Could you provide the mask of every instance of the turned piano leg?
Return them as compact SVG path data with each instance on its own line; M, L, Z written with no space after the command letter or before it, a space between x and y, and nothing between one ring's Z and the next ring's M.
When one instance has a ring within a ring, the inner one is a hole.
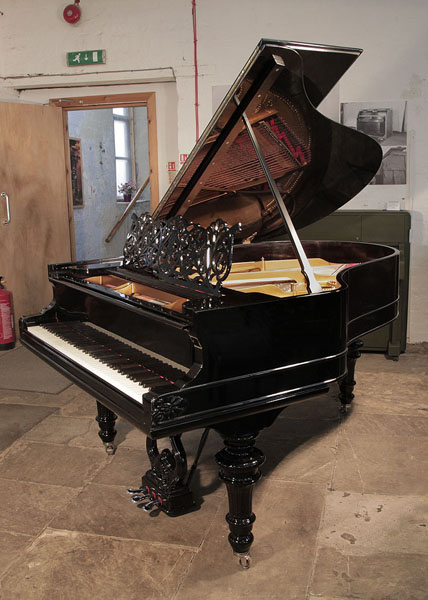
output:
M97 407L98 415L95 420L98 422L100 431L98 433L105 447L107 454L111 455L115 453L114 439L116 435L115 424L117 417L113 412L97 401Z
M340 392L339 397L341 404L340 412L346 413L348 408L351 404L354 397L353 391L356 384L354 377L355 373L355 368L357 359L360 358L361 354L360 350L363 345L362 340L357 340L351 344L348 349L347 360L347 373L343 379L339 383Z
M228 434L224 441L226 447L216 455L216 461L220 468L219 476L226 483L229 501L229 513L225 516L230 528L229 541L233 550L243 568L250 568L249 550L253 541L252 527L256 517L252 511L252 493L254 485L261 478L260 466L265 462L265 457L261 451L253 446L259 432L253 433Z

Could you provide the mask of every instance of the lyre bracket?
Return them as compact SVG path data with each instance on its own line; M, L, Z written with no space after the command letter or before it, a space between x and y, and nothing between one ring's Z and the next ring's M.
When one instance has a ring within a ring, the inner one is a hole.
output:
M166 448L159 452L156 440L147 438L147 451L151 464L151 469L143 476L140 491L148 502L144 507L146 511L155 508L164 512L170 516L176 516L199 508L187 484L187 461L185 451L179 436L172 436L170 440L171 449Z

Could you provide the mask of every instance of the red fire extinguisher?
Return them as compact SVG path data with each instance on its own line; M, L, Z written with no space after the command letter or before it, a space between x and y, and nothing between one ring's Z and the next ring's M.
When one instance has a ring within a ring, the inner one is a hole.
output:
M15 343L14 325L13 321L12 298L11 293L6 290L4 285L4 281L0 275L0 350L8 350L14 347Z

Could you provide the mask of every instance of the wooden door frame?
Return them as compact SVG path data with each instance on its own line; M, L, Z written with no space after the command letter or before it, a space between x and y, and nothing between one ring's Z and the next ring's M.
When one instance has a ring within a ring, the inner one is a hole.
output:
M122 107L132 107L143 106L147 107L150 183L151 213L159 202L158 146L157 142L156 97L155 92L135 93L72 97L50 99L49 103L53 106L60 107L63 112L64 141L66 165L68 206L70 229L70 244L72 252L72 260L75 260L76 248L75 244L74 217L70 174L71 170L69 144L68 111L100 109Z

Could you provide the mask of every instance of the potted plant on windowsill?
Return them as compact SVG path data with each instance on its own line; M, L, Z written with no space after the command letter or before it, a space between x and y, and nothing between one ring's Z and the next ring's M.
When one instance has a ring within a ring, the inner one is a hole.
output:
M127 202L131 201L132 195L136 193L136 188L135 184L131 181L120 184L118 187L118 193L123 195L123 200Z

